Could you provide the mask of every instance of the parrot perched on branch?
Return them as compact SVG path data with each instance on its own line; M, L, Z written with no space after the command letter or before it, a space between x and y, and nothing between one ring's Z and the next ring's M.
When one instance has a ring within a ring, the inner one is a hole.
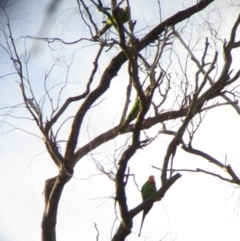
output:
M135 119L136 119L137 116L140 110L141 104L141 102L139 98L137 99L136 99L128 115L121 125L120 129L121 128L122 129L124 128Z
M141 106L141 102L140 98L137 98L134 103L129 113L126 118L122 123L119 129L120 132L130 123L135 119L136 119L140 111ZM146 97L149 97L151 93L151 89L150 86L148 87L147 88L144 93Z
M130 7L126 6L123 8L119 8L117 12L119 21L123 24L129 21L130 19ZM112 19L109 18L106 23L104 27L97 33L98 34L94 36L93 39L96 39L103 35L107 30L113 26ZM113 20L115 21L115 20L112 15Z
M154 176L150 175L146 183L142 186L141 190L142 196L143 201L147 200L150 197L155 195L157 191L156 186L155 180ZM143 213L142 220L139 232L139 237L140 237L143 224L145 218L148 212L149 212L153 205L153 202L146 207L144 208Z

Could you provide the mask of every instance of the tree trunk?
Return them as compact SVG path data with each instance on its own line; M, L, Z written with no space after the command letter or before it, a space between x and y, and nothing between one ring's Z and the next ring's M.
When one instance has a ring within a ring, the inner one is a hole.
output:
M59 175L53 178L46 180L45 185L44 192L45 204L45 208L42 220L42 241L56 241L56 233L55 229L56 227L57 213L58 205L60 200L61 194L65 185L70 179L71 177L65 173L60 173Z
M119 227L117 232L115 234L112 240L113 241L124 241L127 236L131 233L132 223L128 226L130 227L124 227L122 223L121 223Z

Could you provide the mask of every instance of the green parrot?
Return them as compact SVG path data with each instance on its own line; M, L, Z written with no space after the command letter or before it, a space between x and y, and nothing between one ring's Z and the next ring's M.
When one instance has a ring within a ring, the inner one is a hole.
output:
M141 102L139 98L137 99L136 99L128 115L121 125L120 128L121 129L125 128L125 127L135 119L136 119L137 116L140 110L141 104Z
M122 129L123 129L130 123L135 119L136 119L140 111L141 103L140 99L138 98L137 98L134 103L127 117L126 118L122 123L119 129L120 133ZM144 93L147 98L151 93L151 90L150 85L145 91Z
M118 15L118 18L122 24L123 24L129 21L130 19L130 7L126 6L123 8L119 8L118 13L117 11ZM108 19L105 25L97 34L97 35L92 38L95 39L96 39L103 35L113 24L111 19Z
M153 175L150 175L146 183L142 186L141 190L142 196L143 201L144 201L150 197L155 195L157 191L156 186L155 179ZM148 212L149 212L153 205L153 203L152 203L143 210L143 213L142 220L139 232L139 237L140 237L143 224L145 218Z

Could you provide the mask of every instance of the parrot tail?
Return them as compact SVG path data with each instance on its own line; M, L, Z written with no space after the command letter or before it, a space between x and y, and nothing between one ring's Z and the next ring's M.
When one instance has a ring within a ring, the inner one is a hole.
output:
M129 121L126 119L125 119L118 129L118 133L121 133L124 128L129 124Z
M110 24L106 24L92 39L95 40L102 36L111 26Z
M139 232L139 237L140 237L143 224L144 221L146 216L151 209L153 205L153 203L151 204L144 209L143 212L142 220Z

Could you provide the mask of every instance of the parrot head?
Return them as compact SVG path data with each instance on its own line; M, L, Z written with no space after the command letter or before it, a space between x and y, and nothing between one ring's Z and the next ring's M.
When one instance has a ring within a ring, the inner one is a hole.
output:
M123 6L123 10L126 12L129 12L130 11L130 7L129 6L125 6L124 8Z
M148 182L151 183L155 183L155 177L152 175L150 175L148 179Z

